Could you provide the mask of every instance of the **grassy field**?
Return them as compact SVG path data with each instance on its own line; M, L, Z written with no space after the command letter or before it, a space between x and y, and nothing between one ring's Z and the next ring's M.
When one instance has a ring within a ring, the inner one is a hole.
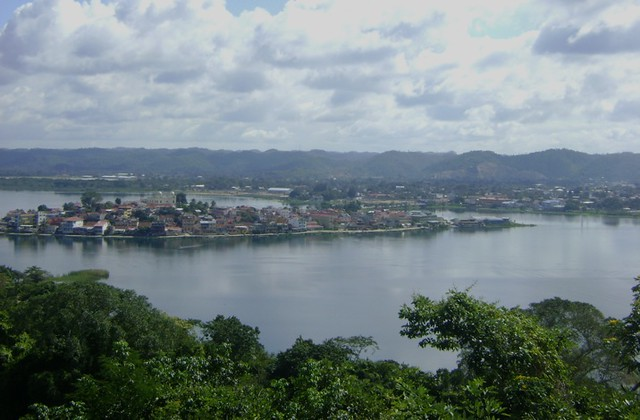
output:
M93 281L103 280L109 278L109 273L107 270L95 269L86 269L88 270L73 271L61 276L55 278L54 281L61 282Z

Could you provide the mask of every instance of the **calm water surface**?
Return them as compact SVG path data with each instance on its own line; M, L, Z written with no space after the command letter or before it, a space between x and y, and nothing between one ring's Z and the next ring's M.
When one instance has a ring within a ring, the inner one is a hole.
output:
M435 233L392 233L377 235L298 236L290 238L228 239L164 239L154 240L0 237L0 262L20 270L36 264L55 274L86 268L103 268L110 271L109 284L133 290L148 297L151 303L172 315L209 320L219 314L238 316L242 322L261 328L261 340L270 352L287 349L298 336L320 340L336 336L367 335L377 340L380 348L372 357L378 359L390 358L429 369L452 366L454 357L418 348L416 342L399 336L402 322L396 316L403 303L409 303L414 292L440 299L450 288L471 288L473 295L507 306L521 306L555 296L592 303L607 315L621 317L629 312L634 277L640 274L640 220L599 217L575 217L514 214L509 216L521 223L532 223L537 226L492 231L462 232L451 230ZM3 206L21 199L54 205L44 193L33 201L32 192L0 192ZM461 216L443 212L448 219ZM259 207L273 203L253 202Z

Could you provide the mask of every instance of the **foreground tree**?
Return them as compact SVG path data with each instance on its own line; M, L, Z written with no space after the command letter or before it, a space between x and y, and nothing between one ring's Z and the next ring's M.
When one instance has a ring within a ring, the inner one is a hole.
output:
M95 373L101 369L100 359L113 354L114 343L124 340L143 357L147 358L162 354L172 355L194 353L197 348L197 342L187 322L172 318L152 307L145 298L134 293L91 281L79 281L68 283L59 283L52 279L17 282L2 304L8 316L4 318L14 342L26 341L32 345L17 359L13 350L14 362L7 365L0 376L0 403L5 413L14 416L30 404L36 402L52 405L65 403L66 394L72 391L75 383L82 373ZM24 275L23 279L28 279L39 270L29 269L29 275Z
M400 333L410 338L418 338L422 347L431 346L437 349L460 352L459 368L468 380L481 379L488 388L494 389L509 415L519 418L540 418L577 417L582 412L592 412L597 404L608 406L602 395L609 395L606 390L593 401L573 383L569 368L561 355L571 346L565 334L558 330L544 328L533 318L516 309L508 309L473 298L468 293L454 290L449 292L445 299L435 301L420 295L415 296L411 306L403 305L399 316L407 322Z
M566 363L570 366L572 378L575 382L587 385L593 381L607 384L611 386L619 386L624 380L622 367L616 353L619 346L610 340L609 322L601 312L591 304L567 300L556 297L532 304L524 312L535 317L541 325L549 329L558 329L570 340L571 345L563 351L562 356Z
M205 354L212 357L223 355L230 358L235 363L239 364L246 369L256 373L266 374L266 368L269 363L268 356L263 346L259 340L260 331L257 327L253 327L243 324L236 316L226 317L222 315L218 315L211 321L201 324L202 332L204 337L203 346Z
M630 375L635 378L634 383L630 389L635 392L640 389L640 276L635 278L636 284L632 289L633 295L633 300L631 306L631 311L629 315L621 320L611 320L610 324L612 335L609 341L618 345L620 359L622 364Z
M275 361L272 376L276 378L286 378L298 375L303 365L310 360L326 360L338 365L351 361L359 360L361 354L369 350L377 348L377 343L371 337L355 336L347 338L339 337L326 340L318 345L311 340L298 337L292 347L278 354Z

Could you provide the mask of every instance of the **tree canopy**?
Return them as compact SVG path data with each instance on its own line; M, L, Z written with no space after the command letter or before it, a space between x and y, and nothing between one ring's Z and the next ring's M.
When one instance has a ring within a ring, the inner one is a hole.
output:
M636 418L640 413L637 389L640 325L640 286L635 287L631 314L621 320L607 319L591 305L554 298L533 304L525 310L505 308L473 297L468 291L452 290L440 301L418 295L400 309L403 336L419 339L419 345L460 352L457 369L428 372L390 360L371 360L365 357L378 347L372 336L334 337L318 343L300 336L289 348L271 355L260 342L260 329L243 324L237 317L219 315L207 322L174 318L153 307L144 296L99 282L109 274L95 269L56 276L34 265L22 272L0 265L0 418L334 418Z
M559 411L566 400L567 393L563 386L568 380L568 367L561 357L562 350L568 346L568 342L559 334L540 325L533 319L517 311L504 308L475 299L467 293L453 290L442 301L435 301L423 296L414 296L412 306L403 306L399 316L407 321L400 333L410 338L420 338L419 346L432 346L438 350L460 351L460 368L472 378L481 378L489 386L496 387L511 410L519 415L532 414L539 410L542 404L548 404L551 412Z
M99 192L93 191L84 191L81 196L81 202L84 208L89 211L93 211L97 210L99 205L102 200L102 196Z

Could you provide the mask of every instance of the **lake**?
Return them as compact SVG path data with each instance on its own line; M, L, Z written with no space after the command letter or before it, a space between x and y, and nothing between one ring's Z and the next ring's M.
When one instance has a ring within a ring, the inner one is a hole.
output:
M138 240L109 238L0 237L0 263L22 270L34 264L56 274L87 268L102 268L110 271L109 284L136 291L148 297L152 304L172 315L209 320L219 314L236 316L246 324L260 327L262 342L269 351L275 352L289 348L298 336L318 341L337 336L365 335L374 337L381 348L370 357L377 359L392 359L428 369L452 366L455 357L418 348L417 343L398 335L402 324L397 315L400 308L417 292L438 300L451 288L465 289L471 287L472 295L506 306L523 306L554 296L593 304L606 315L620 317L629 313L635 276L640 275L640 219L593 216L557 216L533 214L507 214L516 221L536 226L486 231L464 232L453 230L438 232L332 235L271 238L182 238ZM0 191L2 206L6 209L35 207L39 204L60 205L71 198L54 203L52 193ZM254 199L248 204L259 207L275 204ZM444 212L442 217L451 218L462 215ZM34 203L26 206L12 203Z

